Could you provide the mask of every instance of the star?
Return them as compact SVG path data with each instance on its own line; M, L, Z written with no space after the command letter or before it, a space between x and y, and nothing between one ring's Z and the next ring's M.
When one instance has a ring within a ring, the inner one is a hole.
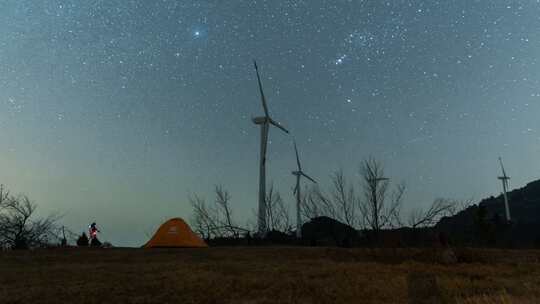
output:
M344 60L348 57L346 56L348 55L344 54L340 56L335 60L335 65L339 65L343 64Z
M111 207L98 204L96 213L119 214L129 207L134 219L149 224L145 187L160 194L154 202L162 214L153 213L154 218L167 213L167 201L192 189L213 198L212 184L225 182L235 198L237 217L250 217L258 186L259 130L251 123L250 116L265 113L252 60L256 60L270 115L291 130L306 160L301 163L323 178L343 164L357 165L365 155L389 157L388 174L399 180L422 174L425 183L430 175L459 176L470 162L459 163L462 159L495 158L503 152L523 170L522 177L538 175L533 166L540 144L537 114L540 110L540 60L538 56L538 1L512 1L511 8L488 1L242 1L230 6L214 1L159 1L141 5L140 1L120 1L107 5L91 5L77 0L41 8L30 1L4 1L1 12L0 45L0 135L5 147L17 148L10 158L33 172L67 185L60 195L46 193L38 202L52 205L56 199L71 209L72 183L92 181L91 191L76 199L82 207L110 189L120 202ZM480 164L468 171L470 188L460 180L451 180L449 187L442 181L433 187L415 186L408 198L414 210L416 202L446 193L460 197L492 192L493 184L481 182L491 172ZM288 187L286 163L295 161L289 138L272 128L268 140L268 182L276 180L276 190ZM15 164L0 169L0 177L25 191L42 192L41 176L32 182L23 178ZM65 170L45 172L41 154L55 159ZM142 243L141 234L129 234L127 242ZM112 240L124 246L126 237L112 233ZM121 187L110 187L110 181L123 176ZM178 212L188 214L193 210L188 206L178 206ZM417 173L420 159L430 164ZM87 221L84 215L71 221ZM400 145L408 152L399 154ZM432 153L437 146L442 153ZM110 161L117 165L112 171Z

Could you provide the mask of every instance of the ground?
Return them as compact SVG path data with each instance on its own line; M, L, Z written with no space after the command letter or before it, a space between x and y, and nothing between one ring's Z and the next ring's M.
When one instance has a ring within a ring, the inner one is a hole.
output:
M222 247L199 249L82 249L76 248L37 250L22 252L0 252L0 303L7 303L389 303L540 303L540 251L456 249L457 264L442 264L440 258L441 249L355 249L292 247L273 247L229 248Z

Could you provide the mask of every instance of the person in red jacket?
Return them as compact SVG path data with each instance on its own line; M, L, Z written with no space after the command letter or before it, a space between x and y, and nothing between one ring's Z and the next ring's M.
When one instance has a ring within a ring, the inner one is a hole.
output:
M101 232L97 229L95 221L89 227L89 232L90 240L96 239L97 237L97 233L99 232Z

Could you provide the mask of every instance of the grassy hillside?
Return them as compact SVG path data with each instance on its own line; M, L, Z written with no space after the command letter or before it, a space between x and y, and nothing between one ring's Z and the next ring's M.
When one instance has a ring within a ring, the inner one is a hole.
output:
M409 303L410 298L415 303L493 303L540 303L540 251L513 251L460 249L456 253L459 262L450 266L437 263L440 252L434 249L351 249L298 247L300 248L221 248L170 250L118 249L66 249L0 253L0 303L121 303L125 302L134 303Z

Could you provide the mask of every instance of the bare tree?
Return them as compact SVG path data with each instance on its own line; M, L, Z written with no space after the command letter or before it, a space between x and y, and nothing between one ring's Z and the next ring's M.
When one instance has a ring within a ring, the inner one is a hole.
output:
M290 214L289 209L285 205L283 200L279 192L274 190L273 184L272 184L267 194L266 201L267 206L266 208L267 214L267 218L266 222L269 230L273 230L280 231L286 233L290 233L292 229Z
M452 199L444 199L442 200L447 200L451 206L448 210L447 214L444 216L453 216L462 211L466 209L474 204L474 200L473 198L469 198L469 199L460 200Z
M304 218L305 222L313 218L323 216L327 216L333 218L337 218L337 209L334 202L322 191L318 185L314 185L307 191L303 192L307 194L302 198L301 214Z
M424 210L420 208L413 210L410 215L408 221L408 225L412 228L425 227L432 226L442 217L449 214L450 211L453 206L453 202L447 200L441 199L435 199L428 209Z
M387 227L392 228L403 227L403 222L401 216L402 200L405 193L406 187L405 182L401 182L395 185L395 189L392 191L390 204L386 205L384 211L381 215L383 219L381 227Z
M384 176L384 169L382 163L373 158L369 158L361 164L360 173L363 180L363 198L359 200L359 210L366 225L377 234L382 228L399 226L401 224L400 215L402 200L405 190L405 185L401 183L397 185L391 196L390 203L388 200L389 179Z
M56 225L56 230L54 231L54 235L58 236L60 239L60 245L63 247L67 246L70 243L76 243L77 238L78 239L79 235L68 228L64 226Z
M429 208L425 210L418 208L412 211L410 215L408 220L408 224L411 228L428 227L433 226L442 218L446 216L453 216L458 212L465 209L472 204L473 200L466 200L462 201L442 198L436 198L432 203Z
M188 198L191 205L193 209L193 215L191 219L191 223L197 233L202 237L207 240L211 238L216 236L217 231L217 217L216 213L214 209L207 205L205 200L197 195L193 195Z
M241 232L246 232L247 230L235 224L233 218L229 202L231 197L228 191L224 189L222 185L217 185L214 189L216 197L213 205L208 205L204 199L197 195L190 196L189 199L191 205L193 209L193 215L190 221L196 232L200 234L203 238L208 239L219 237L238 237Z
M305 191L302 191L301 204L300 206L301 216L304 222L321 215L321 212L316 200L314 198L313 194L317 186L313 186L312 188L305 187Z
M3 184L0 184L0 212L5 206L10 197L10 193L9 190L7 190Z
M364 184L362 186L364 192L355 191L353 184L348 182L343 170L337 170L331 175L332 185L329 194L324 193L317 185L313 186L308 193L302 200L302 215L305 219L309 219L320 216L327 216L343 222L352 227L363 227L367 226L372 229L377 231L384 227L394 228L402 225L401 216L401 209L403 196L406 188L404 183L397 184L394 190L390 194L388 190L389 184L388 179L383 177L384 171L381 164L373 159L368 159L362 163L361 171ZM363 198L358 195L363 193Z
M0 247L5 247L17 249L24 249L33 247L46 246L50 245L54 241L58 241L60 237L55 233L57 230L56 224L60 217L56 214L45 218L35 218L34 214L37 207L27 196L21 195L16 197L11 196L2 185L0 188Z
M335 207L338 219L344 222L350 226L355 227L357 223L356 212L357 205L356 200L356 195L353 186L348 184L345 177L342 168L333 174L332 178L332 182L333 188L331 192L331 196L334 202Z
M224 189L222 185L215 185L216 201L216 205L219 206L222 216L218 217L220 224L223 228L223 229L227 230L229 234L235 237L239 237L239 230L237 226L233 224L232 217L232 212L229 205L229 201L231 197L228 191Z
M365 222L373 230L378 232L381 228L381 216L384 205L389 182L387 178L384 177L384 171L381 163L372 158L363 161L360 169L360 173L363 179L364 200L360 202L360 210Z
M336 171L331 175L332 185L328 193L323 192L318 185L313 185L306 196L302 200L302 214L304 218L308 220L320 216L327 216L343 222L351 226L356 226L357 222L357 202L356 204L357 198L353 186L347 182L347 181L342 169Z

